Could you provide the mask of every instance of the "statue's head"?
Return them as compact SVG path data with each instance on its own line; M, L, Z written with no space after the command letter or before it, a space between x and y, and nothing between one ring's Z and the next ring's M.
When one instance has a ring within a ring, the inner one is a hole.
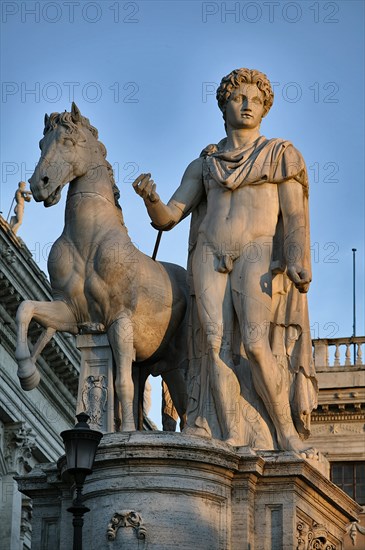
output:
M264 109L263 117L268 113L273 103L274 98L274 94L269 80L265 74L259 71L245 68L240 68L233 71L226 76L222 78L220 85L217 90L216 97L217 97L218 105L223 114L223 118L225 119L225 112L227 103L232 93L235 89L240 87L241 84L254 84L263 93Z
M18 188L21 190L25 190L26 188L26 182L22 181L20 181L18 185Z

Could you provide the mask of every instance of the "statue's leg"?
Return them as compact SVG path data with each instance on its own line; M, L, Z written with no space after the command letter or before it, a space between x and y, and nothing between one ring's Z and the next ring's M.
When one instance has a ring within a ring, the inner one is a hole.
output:
M18 220L18 219L14 217L11 218L15 220L11 226L11 228L14 234L16 234L18 230L21 225L21 224Z
M74 317L71 311L65 303L60 301L48 302L24 301L19 307L16 315L17 333L17 341L15 354L18 364L18 375L21 385L24 390L30 390L36 387L40 380L39 373L35 365L36 360L39 355L56 331L64 331L73 333L77 333L77 325ZM31 355L28 345L28 329L32 318L45 328L34 347Z
M16 215L11 218L11 225L13 233L16 234L23 221L24 209L24 205L22 208L21 205L17 205L14 210L14 211ZM13 219L13 224L12 222Z
M162 373L162 379L166 384L173 404L179 416L180 420L180 431L185 427L186 421L187 398L186 381L184 376L184 372L182 368L179 368Z
M121 404L122 416L122 431L135 431L136 428L133 411L134 387L132 376L132 364L134 357L133 334L132 323L130 319L125 316L113 322L108 331L108 339L113 352L114 359L116 366L116 372L115 389L119 400Z
M265 405L275 427L279 448L285 450L291 450L302 453L309 457L313 456L314 450L302 442L293 424L289 400L289 389L286 376L282 371L282 367L278 365L270 346L269 337L271 314L271 274L269 270L269 258L265 259L263 250L262 257L253 263L241 258L237 260L231 278L233 302L239 321L242 339L246 353L252 365L252 376L255 388Z
M238 426L237 407L240 391L239 382L233 370L232 349L233 317L234 313L231 295L229 277L227 273L220 273L216 271L217 260L211 251L207 251L207 244L204 248L204 257L198 247L195 252L193 261L194 285L198 314L205 335L209 360L209 378L212 395L223 439L232 445L236 444L238 435ZM224 351L224 360L221 358ZM205 381L201 380L202 386Z

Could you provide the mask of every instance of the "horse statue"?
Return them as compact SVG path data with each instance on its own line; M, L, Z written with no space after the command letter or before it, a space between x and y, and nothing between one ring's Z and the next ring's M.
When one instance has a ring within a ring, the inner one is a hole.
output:
M59 201L63 187L69 182L63 232L53 245L48 258L48 265L53 297L53 302L23 301L17 312L17 342L15 356L18 363L18 376L23 390L31 390L39 384L40 376L35 364L37 358L56 331L65 331L73 334L84 333L106 333L112 350L115 367L115 391L121 406L121 431L132 431L136 429L135 390L132 375L132 364L146 368L148 373L160 374L167 385L183 428L186 409L186 376L187 354L186 336L188 289L185 270L177 265L155 261L141 252L133 245L124 222L121 208L118 202L119 192L114 180L111 166L106 159L106 148L98 139L98 132L73 102L71 112L45 114L44 137L40 140L41 157L29 182L34 199L38 202L43 201L45 207L54 206ZM27 341L28 329L32 318L44 328L31 353ZM141 417L137 426L141 429Z

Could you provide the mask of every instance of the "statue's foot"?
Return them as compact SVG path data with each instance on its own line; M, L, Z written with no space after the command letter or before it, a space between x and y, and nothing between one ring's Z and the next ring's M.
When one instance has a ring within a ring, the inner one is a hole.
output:
M283 450L292 451L297 453L303 458L319 460L318 452L313 446L309 446L305 442L301 440L299 436L295 434L296 435L285 436L282 440L281 446Z
M231 422L227 429L227 436L224 440L224 442L230 445L235 447L242 446L242 442L240 441L239 432L238 426L236 422Z
M30 357L17 360L18 364L18 369L17 374L19 378L20 384L23 390L29 391L37 387L40 381L40 375L38 370L33 362Z
M239 442L237 437L235 436L231 436L224 440L224 442L232 446L236 447L241 446Z
M188 436L192 435L193 436L197 436L207 438L211 438L212 436L207 431L207 430L202 427L196 426L192 426L186 425L182 431L183 434Z

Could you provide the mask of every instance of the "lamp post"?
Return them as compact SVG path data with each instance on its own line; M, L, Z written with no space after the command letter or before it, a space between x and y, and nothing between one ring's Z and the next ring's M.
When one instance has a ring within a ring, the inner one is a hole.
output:
M85 413L81 413L76 416L78 422L74 428L61 433L65 448L67 465L67 472L74 478L76 487L76 497L68 511L73 514L73 525L74 529L73 538L73 550L82 550L82 529L84 521L83 517L85 513L91 510L82 503L82 491L85 479L87 475L91 474L97 448L102 437L102 433L91 429L87 423L89 416Z
M356 336L356 253L357 249L353 248L352 250L353 256L353 333L352 335L354 339ZM354 361L354 365L356 365L356 344L354 341L353 347Z

